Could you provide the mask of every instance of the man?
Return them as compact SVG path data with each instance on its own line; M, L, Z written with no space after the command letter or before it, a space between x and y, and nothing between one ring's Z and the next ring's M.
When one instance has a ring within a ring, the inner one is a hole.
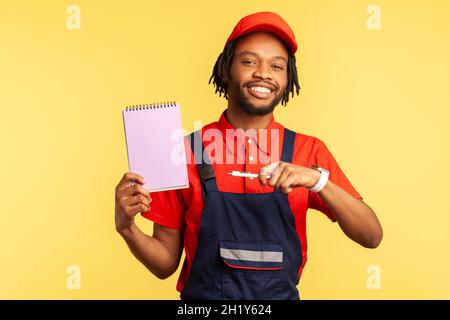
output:
M274 120L273 111L278 103L287 104L290 96L299 91L295 57L297 46L294 34L287 24L279 15L269 12L260 12L242 18L234 29L215 65L211 79L218 93L228 99L228 106L218 121L205 126L201 133L195 132L185 144L189 160L195 158L196 162L188 164L190 188L149 194L142 186L142 177L134 173L126 173L116 188L116 206L115 215L116 229L125 240L133 254L156 276L163 279L173 274L178 267L184 243L186 257L177 286L182 299L299 299L297 285L307 258L306 224L306 212L308 208L320 210L339 225L346 235L364 247L373 248L378 246L382 238L382 228L373 211L367 206L348 180L323 142L317 138L290 131ZM140 212L154 223L153 237L146 235L134 224L134 216ZM219 139L211 139L210 131L220 132ZM258 179L249 179L248 172L258 173ZM220 152L227 162L217 161ZM200 154L194 151L200 147Z

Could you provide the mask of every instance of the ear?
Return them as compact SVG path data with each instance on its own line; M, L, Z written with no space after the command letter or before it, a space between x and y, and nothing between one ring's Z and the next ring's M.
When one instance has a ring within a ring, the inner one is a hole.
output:
M230 78L229 72L230 73L228 69L222 76L222 80L224 83L228 83Z
M223 75L221 79L223 83L227 85L229 81L229 77L226 73L225 75Z

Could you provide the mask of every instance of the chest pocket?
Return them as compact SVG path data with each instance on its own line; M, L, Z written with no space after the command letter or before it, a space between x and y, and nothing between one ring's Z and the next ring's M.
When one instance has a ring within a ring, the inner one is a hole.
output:
M285 289L289 286L288 278L283 271L283 247L280 243L264 242L240 242L220 241L219 250L220 257L223 263L222 281L223 295L223 299L249 299L253 300L268 299L272 299L278 295L277 291Z
M220 241L220 256L225 264L230 267L236 269L259 270L279 270L283 268L283 248L281 244L271 243L246 243L238 242Z

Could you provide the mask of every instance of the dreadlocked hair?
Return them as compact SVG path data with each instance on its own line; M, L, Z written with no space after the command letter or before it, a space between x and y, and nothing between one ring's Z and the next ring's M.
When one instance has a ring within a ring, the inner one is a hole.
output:
M209 80L209 85L212 82L215 88L215 93L228 99L228 86L227 79L234 55L234 51L238 38L237 40L232 41L225 47L223 51L218 57L214 66L212 74ZM294 93L299 94L300 90L300 86L299 84L295 57L285 45L288 55L288 82L287 87L283 95L281 102L282 105L286 105L289 100L289 93L294 97Z

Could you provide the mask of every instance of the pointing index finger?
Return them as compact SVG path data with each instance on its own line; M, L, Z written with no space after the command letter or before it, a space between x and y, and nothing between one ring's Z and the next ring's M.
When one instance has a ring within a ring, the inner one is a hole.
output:
M258 178L260 182L262 185L266 185L268 177L269 176L273 175L274 173L278 168L280 164L280 160L276 162L272 163L261 168L259 173Z

